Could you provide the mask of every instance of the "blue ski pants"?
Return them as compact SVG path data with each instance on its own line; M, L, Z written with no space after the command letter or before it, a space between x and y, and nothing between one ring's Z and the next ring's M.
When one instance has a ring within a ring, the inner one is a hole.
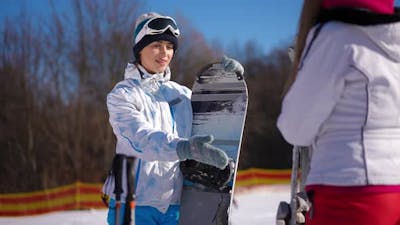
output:
M108 211L107 220L108 225L117 225L115 224L116 208L116 202L114 199L110 199ZM125 213L125 203L121 203L119 217L119 225L121 225L123 224L123 220Z
M162 213L153 207L147 206L135 206L135 225L178 225L179 221L179 212L180 208L179 205L170 205L166 213ZM109 225L115 225L115 209L116 203L114 199L110 199L109 208L107 217L107 221ZM124 216L125 213L123 209L125 208L125 203L121 203L120 218L120 224L118 225L122 225Z
M179 211L180 207L177 205L170 205L166 213L162 213L155 208L154 207L146 206L136 206L135 209L135 225L178 225L179 221Z

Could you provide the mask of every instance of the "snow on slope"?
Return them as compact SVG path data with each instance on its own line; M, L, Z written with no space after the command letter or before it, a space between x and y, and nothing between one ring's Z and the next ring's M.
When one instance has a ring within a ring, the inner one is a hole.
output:
M233 207L231 216L232 220L232 225L274 225L277 207L280 201L288 201L290 191L288 185L267 185L265 186L261 186L249 188L240 188L235 195L235 200L238 205ZM67 211L50 213L36 216L29 216L12 218L10 217L0 217L0 225L107 225L106 220L107 210L82 210L80 211Z

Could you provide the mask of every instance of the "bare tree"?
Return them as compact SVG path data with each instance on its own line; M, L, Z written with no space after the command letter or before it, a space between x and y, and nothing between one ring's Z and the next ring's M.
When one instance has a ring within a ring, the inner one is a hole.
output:
M100 2L74 0L72 7L72 14L61 14L54 10L51 22L43 22L33 25L29 17L4 24L1 34L1 56L0 75L5 82L1 82L1 101L4 106L0 111L1 126L0 145L2 149L1 167L5 173L1 173L1 179L10 182L1 182L0 191L20 191L51 187L77 180L100 181L105 174L114 153L115 140L109 125L105 103L105 96L117 80L121 79L126 60L130 52L130 35L139 6L138 1L114 1Z
M1 128L0 145L2 150L0 160L2 172L0 178L5 181L1 183L1 189L12 189L19 183L19 179L23 179L28 184L34 184L38 174L28 175L25 171L31 171L36 172L40 169L37 163L37 145L36 138L38 134L35 128L36 124L35 118L37 114L35 106L38 97L34 91L38 85L38 79L35 75L40 69L40 64L39 55L40 49L39 34L33 29L32 24L26 15L22 13L17 20L7 20L1 32L1 41L0 45L2 50L1 54L0 71L0 101L3 109L0 112ZM13 26L17 21L20 26ZM20 168L15 170L16 165Z
M208 64L217 60L221 58L222 54L222 49L212 49L207 43L203 35L193 27L189 21L185 17L181 15L177 15L176 19L179 26L182 31L182 33L179 39L179 46L171 66L173 74L174 75L173 79L191 88L197 74L200 69Z
M290 146L284 140L277 129L276 125L276 121L280 111L282 97L281 95L286 78L291 68L289 60L286 51L287 47L283 46L274 50L267 56L257 55L260 53L255 53L255 57L249 53L256 52L254 48L255 44L248 43L243 51L247 53L244 64L249 92L249 103L246 122L239 168L243 169L252 167L265 168L273 168L277 169L290 167L290 161L291 157Z
M68 14L54 7L51 20L41 20L37 23L23 13L18 17L4 22L0 28L0 126L0 181L0 192L30 191L58 186L80 180L88 182L101 182L106 174L115 151L115 139L108 121L108 114L106 106L106 95L118 81L122 80L126 63L132 60L132 31L141 6L140 1L124 0L101 1L73 0ZM248 43L243 47L233 46L240 55L229 55L240 60L245 67L250 97L240 168L257 167L287 168L290 161L289 145L285 143L275 127L276 119L279 113L282 88L290 67L285 51L286 47L278 48L266 56L259 52L256 43ZM195 29L185 17L177 14L176 18L183 34L179 39L179 46L171 66L174 80L191 87L197 73L205 65L219 59L225 51L215 46L210 47L202 34Z

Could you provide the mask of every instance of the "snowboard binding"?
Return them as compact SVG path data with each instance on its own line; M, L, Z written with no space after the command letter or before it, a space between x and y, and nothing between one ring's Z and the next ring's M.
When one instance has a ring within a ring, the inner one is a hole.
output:
M234 173L235 164L233 160L231 160L226 167L222 170L216 167L206 164L193 160L186 160L180 163L180 168L183 175L184 179L193 183L202 185L206 188L208 188L220 191L230 191L228 184L231 180Z

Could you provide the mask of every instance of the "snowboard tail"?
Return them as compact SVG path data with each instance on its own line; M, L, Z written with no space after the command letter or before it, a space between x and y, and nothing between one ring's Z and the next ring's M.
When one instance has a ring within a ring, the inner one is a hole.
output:
M197 188L189 186L184 186L181 203L180 220L179 224L202 225L212 224L221 225L228 225L228 209L230 205L231 197L230 192L224 192L202 191ZM191 205L191 207L181 207L184 206Z

